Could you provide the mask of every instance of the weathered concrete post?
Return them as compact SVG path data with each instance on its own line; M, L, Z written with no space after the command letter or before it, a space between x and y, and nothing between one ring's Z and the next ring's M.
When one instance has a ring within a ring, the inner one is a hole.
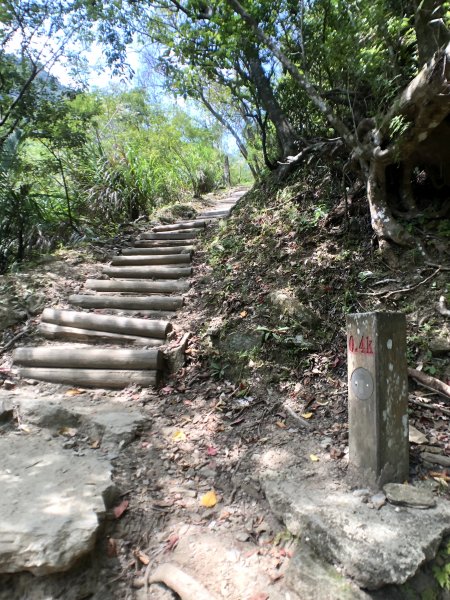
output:
M408 387L406 353L406 319L404 314L373 312L347 315L347 324L349 411L349 465L351 476L361 484L379 488L387 482L402 482L408 479L409 464L408 415Z

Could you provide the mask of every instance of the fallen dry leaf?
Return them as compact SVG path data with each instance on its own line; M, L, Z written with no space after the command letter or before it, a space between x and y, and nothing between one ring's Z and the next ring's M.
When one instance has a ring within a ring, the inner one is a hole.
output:
M77 435L78 431L76 428L64 427L59 430L59 434L62 435L66 437L74 437Z
M180 537L176 534L171 534L167 540L166 541L166 545L164 549L164 552L168 552L173 551L176 547L178 543Z
M302 417L306 419L310 419L314 414L313 412L309 412L301 414Z
M245 311L242 311L239 313L241 318L245 318L247 315L248 314L247 311L243 310Z
M91 444L91 448L93 449L97 449L100 448L101 443L100 440L94 440Z
M108 538L107 541L106 549L106 553L109 558L113 558L117 556L118 552L117 544L117 540L113 538Z
M287 426L286 425L283 421L277 421L276 424L276 426L282 429L286 429Z
M339 459L343 457L345 452L340 449L335 447L332 447L330 450L330 457L333 459Z
M140 550L136 550L134 554L139 561L144 565L148 565L150 561L150 557L141 551Z
M200 502L201 505L208 508L210 507L214 507L217 503L217 498L216 494L214 490L210 490L201 497Z
M127 509L129 505L129 501L127 500L123 500L120 504L113 509L114 518L119 519Z

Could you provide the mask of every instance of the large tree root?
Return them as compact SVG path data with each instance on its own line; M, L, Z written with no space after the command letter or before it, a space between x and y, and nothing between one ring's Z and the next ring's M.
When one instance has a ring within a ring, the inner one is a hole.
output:
M153 574L149 577L147 582L145 577L141 580L134 581L135 587L144 587L148 583L163 583L169 588L179 595L182 600L216 600L216 597L211 594L203 585L172 563L165 563L157 567Z

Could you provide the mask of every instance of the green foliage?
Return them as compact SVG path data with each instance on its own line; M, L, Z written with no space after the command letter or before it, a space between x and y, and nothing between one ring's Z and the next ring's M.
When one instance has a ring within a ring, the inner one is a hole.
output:
M435 560L435 563L432 568L435 577L440 587L445 590L450 590L450 540L447 540L446 544L443 544Z
M21 260L33 250L52 247L59 241L67 241L104 229L110 232L123 220L132 220L149 213L157 207L214 190L222 181L221 130L216 127L210 128L178 109L164 111L150 104L144 92L137 90L129 93L89 94L59 94L46 104L46 120L34 122L34 127L27 132L17 129L5 139L1 153L0 192L0 247L4 265L12 260Z

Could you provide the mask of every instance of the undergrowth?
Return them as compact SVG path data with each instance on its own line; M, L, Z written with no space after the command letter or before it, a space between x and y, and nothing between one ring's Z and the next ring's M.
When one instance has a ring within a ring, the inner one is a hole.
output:
M408 355L412 367L423 360L427 371L442 375L447 365L429 352L429 339L438 335L442 321L434 308L441 294L446 292L445 274L438 274L430 284L412 293L388 294L392 287L402 289L405 277L409 285L427 277L433 270L411 252L401 257L398 269L387 268L378 254L371 230L367 201L361 190L354 189L346 202L339 183L318 168L296 172L287 183L281 184L274 178L267 179L252 189L239 203L229 220L221 224L209 241L207 254L212 273L208 299L212 309L221 314L221 325L210 350L217 364L229 364L228 373L244 378L257 371L264 379L293 382L304 369L327 371L334 375L345 378L346 334L346 317L347 313L383 310L406 312L409 340ZM255 338L254 345L239 352L228 340L235 334ZM292 306L283 306L272 298L276 292L285 294Z

